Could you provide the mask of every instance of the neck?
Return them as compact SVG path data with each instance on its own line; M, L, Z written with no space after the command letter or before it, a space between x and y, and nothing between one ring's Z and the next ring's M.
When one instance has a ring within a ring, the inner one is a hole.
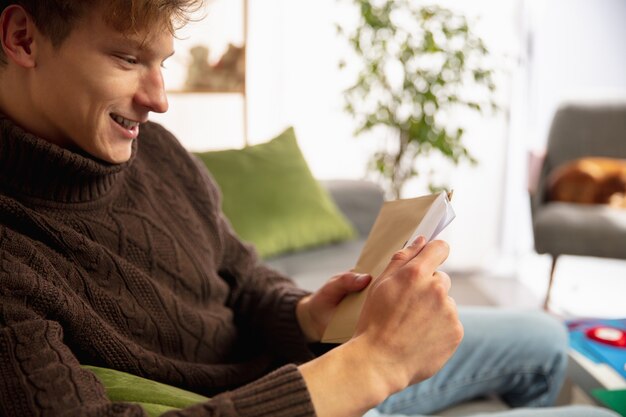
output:
M73 152L55 145L36 136L18 126L9 118L0 114L0 189L8 194L34 198L40 201L44 200L56 204L66 204L95 202L112 192L132 162L136 153L136 143L133 144L133 155L128 162L116 165L103 162L81 152Z
M24 130L42 139L61 147L68 147L66 143L62 143L49 137L42 133L46 131L43 126L48 122L46 116L39 111L35 101L36 93L31 85L28 81L27 75L22 72L17 71L14 67L9 64L0 70L0 113L4 114L18 126Z

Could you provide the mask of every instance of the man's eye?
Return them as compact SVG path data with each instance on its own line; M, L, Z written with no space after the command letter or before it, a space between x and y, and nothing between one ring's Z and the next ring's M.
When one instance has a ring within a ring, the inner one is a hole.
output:
M128 64L129 64L133 65L138 63L138 62L137 58L131 56L127 56L119 55L118 58Z

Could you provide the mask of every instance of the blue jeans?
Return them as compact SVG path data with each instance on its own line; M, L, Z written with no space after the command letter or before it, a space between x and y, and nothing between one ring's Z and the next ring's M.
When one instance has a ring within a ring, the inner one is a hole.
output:
M562 324L546 314L539 312L520 312L476 307L472 308L460 308L460 317L465 329L465 336L457 351L440 372L431 378L408 388L390 397L376 408L366 413L365 417L381 417L430 415L450 406L475 398L487 395L497 395L510 406L518 409L504 412L490 413L491 417L620 417L608 410L594 407L562 407L538 409L534 407L546 407L553 404L561 388L567 365L567 332Z

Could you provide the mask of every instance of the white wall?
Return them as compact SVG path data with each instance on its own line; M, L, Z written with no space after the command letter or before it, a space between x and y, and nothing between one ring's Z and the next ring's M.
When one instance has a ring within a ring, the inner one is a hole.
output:
M542 147L545 142L550 122L558 104L566 100L581 99L626 98L626 2L622 0L531 0L530 25L532 34L529 40L529 75L530 81L529 100L530 146Z
M508 188L504 206L503 237L503 249L506 254L518 259L531 252L533 243L527 192L527 152L540 151L544 148L552 118L559 104L570 101L581 101L626 100L626 2L622 0L528 0L525 8L526 44L516 86L516 92L513 103L511 140L508 155Z

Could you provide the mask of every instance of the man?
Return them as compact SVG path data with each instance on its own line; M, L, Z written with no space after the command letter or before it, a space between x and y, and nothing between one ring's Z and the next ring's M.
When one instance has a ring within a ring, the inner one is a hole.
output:
M316 358L307 345L319 339L339 301L349 292L362 290L372 278L348 273L336 276L315 294L306 294L280 275L259 263L252 250L238 240L220 211L219 194L210 178L166 130L147 121L149 113L167 111L160 66L173 52L172 34L189 9L199 5L193 0L49 0L1 0L0 28L4 64L0 70L0 370L0 408L2 416L117 416L144 415L139 405L109 402L98 379L79 365L91 364L117 369L205 394L211 400L167 415L194 416L359 416L365 413L427 413L480 394L497 393L512 405L535 406L551 404L560 388L566 359L564 330L555 322L541 315L470 313L464 318L467 335L453 359L438 373L458 347L464 334L454 302L448 295L451 279L437 269L449 252L444 242L425 243L423 237L396 254L369 293L354 339ZM589 409L564 409L515 415L577 416L613 415Z

